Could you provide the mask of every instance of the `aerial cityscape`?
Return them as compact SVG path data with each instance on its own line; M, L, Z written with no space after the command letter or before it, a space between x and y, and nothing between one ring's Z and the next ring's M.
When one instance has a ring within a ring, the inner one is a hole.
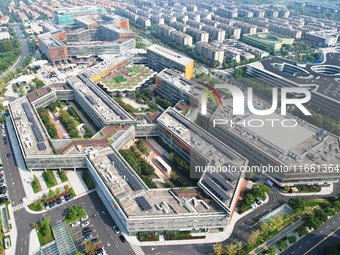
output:
M206 0L0 0L0 229L0 255L262 255L340 255L340 0L324 0L240 0L234 1Z

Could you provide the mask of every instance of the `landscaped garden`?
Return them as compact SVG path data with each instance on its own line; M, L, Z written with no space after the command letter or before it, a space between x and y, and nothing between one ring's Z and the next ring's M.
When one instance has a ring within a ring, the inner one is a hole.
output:
M42 191L41 185L39 180L35 174L34 177L34 178L32 182L31 183L32 188L34 192L34 193L38 193L38 192Z
M88 189L91 190L95 188L95 185L92 178L88 172L87 171L83 171L82 174L82 178Z
M33 222L33 227L36 229L40 245L44 245L54 240L54 239L50 224L50 217L47 217L42 219L37 223Z
M82 206L78 205L73 205L75 206L70 206L67 211L67 214L65 216L65 221L68 225L69 224L80 219L81 218L87 215L86 211L85 210Z
M43 172L43 177L48 188L50 188L56 185L57 185L57 181L52 170L48 170Z
M113 81L118 83L122 83L127 81L127 79L126 79L121 76L115 76L113 79Z

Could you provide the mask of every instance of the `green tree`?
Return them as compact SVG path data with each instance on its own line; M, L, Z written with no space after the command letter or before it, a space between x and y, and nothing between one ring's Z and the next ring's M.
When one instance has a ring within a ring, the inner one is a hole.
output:
M56 194L55 193L52 189L49 189L48 196L49 200L50 199L54 198Z
M94 254L95 252L95 247L93 242L89 241L90 242L86 242L85 245L85 252L88 254Z
M256 230L252 232L251 233L249 236L247 241L248 245L254 245L259 239L261 235L261 232L258 230Z
M224 254L225 251L224 250L222 243L217 243L214 247L214 254L216 255L220 255Z

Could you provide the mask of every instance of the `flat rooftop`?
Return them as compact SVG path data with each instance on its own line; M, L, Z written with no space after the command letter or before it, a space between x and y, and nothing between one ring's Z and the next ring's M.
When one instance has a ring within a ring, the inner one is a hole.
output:
M240 139L244 140L252 146L259 148L265 153L270 155L283 165L296 164L300 163L307 164L320 163L318 164L339 162L340 159L338 138L324 130L314 126L306 122L291 116L283 116L276 112L268 116L262 116L254 115L245 108L245 116L236 116L232 114L232 100L223 100L223 105L219 106L212 117L212 119L223 119L230 123L218 125L237 135ZM262 101L255 100L255 109L268 109L271 107ZM285 125L289 125L293 126L297 123L296 127L284 127L280 124L285 120ZM258 127L249 127L252 125L260 125L261 120L264 126ZM248 124L251 119L257 119L256 123ZM266 121L266 119L276 119L273 125L271 121ZM232 121L233 125L230 124Z
M175 72L170 69L164 69L164 70L157 74L157 77L167 81L175 86L179 89L186 93L187 93L196 98L199 99L201 98L203 93L204 93L204 88L200 85L196 83L181 76Z
M83 75L79 75L73 77L68 80L73 88L78 91L97 113L100 116L107 122L115 122L123 120L128 120L130 117L110 98L105 95L105 94ZM86 79L86 84L85 82Z
M45 43L43 44L46 44L49 48L60 47L64 46L66 45L54 37L51 33L46 33L42 35L39 35L38 37L39 39Z
M10 109L12 113L12 118L15 128L17 132L17 136L26 155L46 155L53 154L53 150L49 143L47 133L46 135L45 130L41 123L41 121L34 109L26 97L21 97L10 104Z
M178 197L170 193L170 189L147 189L143 186L139 177L135 174L133 170L126 167L126 163L120 161L117 153L111 148L106 148L105 150L99 151L92 157L90 159L103 181L117 200L129 218L156 217L160 216L177 217L182 215L209 214L223 213L222 209L211 200L206 197L204 199L196 197ZM137 189L133 189L127 181L129 178L135 180ZM143 197L144 207L138 204L139 197ZM112 158L108 155L114 155L114 166L112 163ZM128 171L129 174L122 175L122 171Z
M171 60L180 64L184 66L186 66L192 62L193 60L190 58L176 52L172 50L168 49L156 44L153 44L146 49L149 51L151 51L166 58L171 59Z
M328 52L330 53L325 53L324 62L316 64L298 64L293 61L278 57L274 57L249 64L250 66L273 75L275 77L286 80L298 87L309 87L319 93L327 97L339 100L340 96L340 83L339 79L340 71L340 53L334 52Z
M130 64L126 66L118 69L104 77L100 81L108 91L114 91L118 90L120 91L124 91L128 90L133 91L138 87L142 85L147 81L157 74L157 72L155 72L151 69L143 65L136 65Z
M217 167L228 166L234 166L238 169L247 163L247 161L213 136L189 121L189 120L171 108L169 108L158 118L157 122L165 128L174 136L187 144L190 148L190 153L193 159L197 157L196 154L203 156L207 162L207 166ZM222 202L222 203L228 207L234 195L234 192L242 173L238 171L233 172L229 171L229 172L216 177L214 173L201 174L203 178L200 182L206 187L213 182L212 186L217 183L211 180L221 177L229 188L226 190L222 189L222 193L226 196L222 199L218 197ZM230 176L228 181L228 179L226 175ZM211 186L206 189L210 190ZM208 181L204 182L208 179L210 180Z

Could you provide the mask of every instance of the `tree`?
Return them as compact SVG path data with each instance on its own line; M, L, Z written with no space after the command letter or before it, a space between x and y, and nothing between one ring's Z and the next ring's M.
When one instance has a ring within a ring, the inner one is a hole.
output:
M306 226L302 225L298 227L297 230L297 231L300 236L304 236L304 235L308 234L308 230L307 230Z
M323 250L323 255L340 255L340 251L333 246L326 246Z
M57 196L61 194L61 189L60 188L56 188L56 194Z
M236 245L231 243L232 244L229 244L225 247L226 249L225 255L236 255L237 251L237 247Z
M55 193L52 189L49 189L48 196L49 200L50 199L54 198L56 194Z
M91 241L89 241L85 243L85 252L88 254L94 254L95 252L95 247L93 242Z
M224 249L222 245L222 243L217 243L214 247L214 254L217 255L222 255L224 253Z
M270 249L269 247L266 253L266 254L271 255L276 255L277 253L275 248L274 247L270 247Z
M296 213L302 213L305 209L306 203L304 199L300 198L297 198L289 200L289 202L288 202L290 206L294 209Z
M297 241L297 237L295 236L289 236L288 239L289 243L293 244L294 243Z
M247 241L248 243L248 245L254 245L258 240L261 235L261 232L258 230L256 230L252 232L249 236Z
M288 247L287 243L283 240L281 240L277 242L278 248L281 250L286 250Z
M63 186L65 187L64 188L65 192L69 192L70 190L70 188L68 184L67 184Z

